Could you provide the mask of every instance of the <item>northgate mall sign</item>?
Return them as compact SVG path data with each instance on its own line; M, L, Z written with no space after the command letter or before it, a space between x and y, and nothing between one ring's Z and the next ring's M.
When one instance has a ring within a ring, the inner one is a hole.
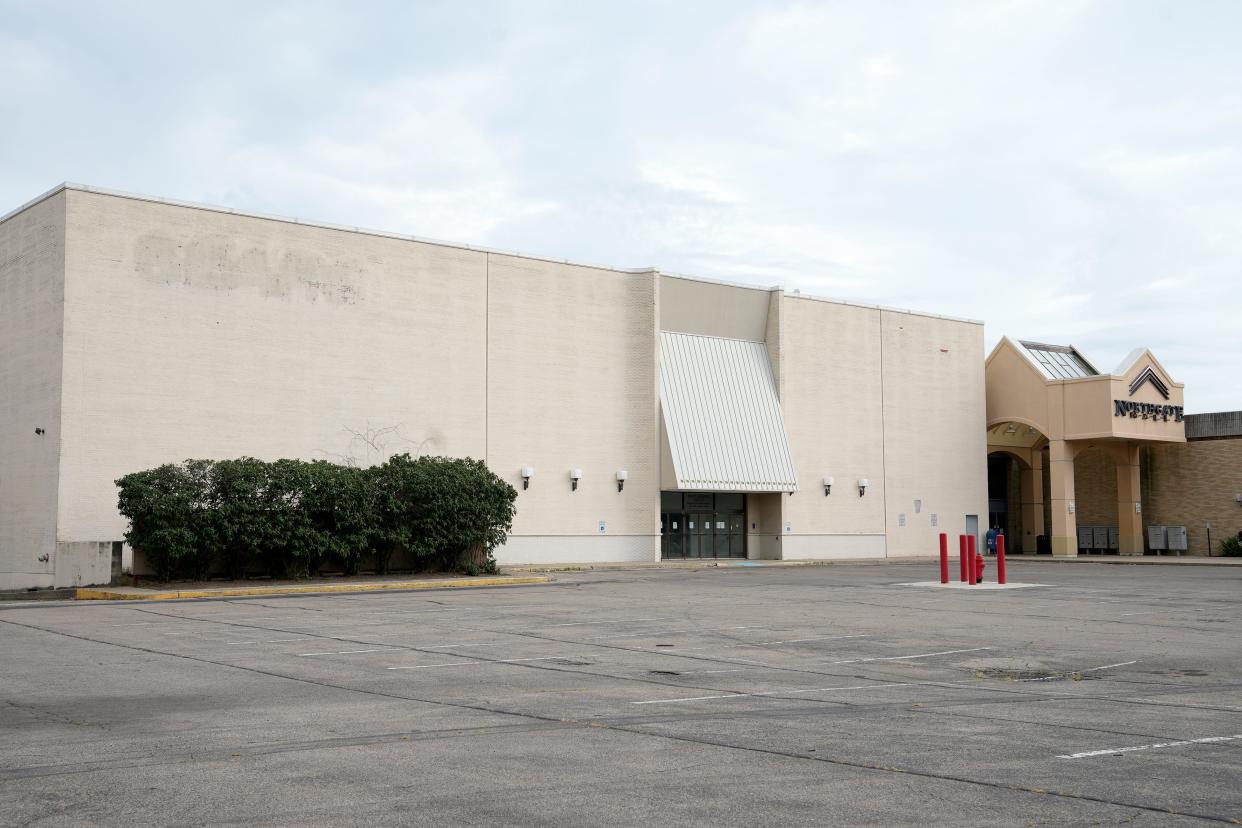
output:
M1172 415L1175 422L1183 422L1183 406L1177 406L1135 402L1114 399L1114 416L1168 421ZM1150 366L1143 370L1129 386L1131 397L1146 383L1151 383L1165 399L1169 398L1168 388Z
M1114 400L1114 417L1126 417L1167 421L1172 417L1176 423L1183 421L1183 406L1163 405L1120 400Z

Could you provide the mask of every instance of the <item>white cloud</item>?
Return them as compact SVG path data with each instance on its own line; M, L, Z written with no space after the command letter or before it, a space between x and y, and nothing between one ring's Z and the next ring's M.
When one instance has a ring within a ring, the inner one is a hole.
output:
M1102 364L1113 364L1136 345L1150 346L1186 388L1191 410L1242 408L1242 304L1235 286L1242 282L1242 55L1235 47L1242 6L1117 5L1084 0L885 4L724 2L620 5L497 2L474 4L326 3L83 6L65 9L0 0L0 115L0 194L7 209L63 180L616 265L640 265L987 320L988 345L1002 334L1074 342Z

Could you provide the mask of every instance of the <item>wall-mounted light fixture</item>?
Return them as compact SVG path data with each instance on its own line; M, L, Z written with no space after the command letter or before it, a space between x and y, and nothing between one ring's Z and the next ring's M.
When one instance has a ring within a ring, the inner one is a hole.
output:
M523 467L521 470L521 475L523 483L523 491L529 488L530 479L534 476L534 471L533 467Z
M859 496L861 497L865 495L866 490L869 485L869 479L863 478L858 480L858 486Z
M616 472L617 488L618 492L622 492L624 487L625 482L628 478L628 471L623 469Z
M830 495L833 482L833 476L824 476L823 479L824 492L825 496Z
M1235 496L1235 502L1237 502L1241 507L1242 505L1242 493L1236 493Z
M569 475L571 482L571 491L577 491L578 483L582 476L582 469L575 468L570 470Z
M35 434L38 436L43 436L46 432L44 428L40 427L35 427Z

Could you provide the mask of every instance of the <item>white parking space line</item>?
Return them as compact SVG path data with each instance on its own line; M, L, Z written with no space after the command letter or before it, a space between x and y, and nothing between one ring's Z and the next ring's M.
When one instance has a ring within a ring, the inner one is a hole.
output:
M1077 674L1086 673L1126 666L1137 663L1137 660L1132 661L1067 672L1062 673L1052 676L1024 679L1018 679L1017 682L1036 682L1056 680L1061 679Z
M564 655L529 658L494 660L476 660L440 663L386 667L390 670L401 670L422 669L452 666L487 664L505 664L544 661L591 657L586 654L568 654Z
M178 622L223 623L232 623L230 622L220 622L210 618L170 615L165 615L162 620L155 620L136 622L114 623L107 625L114 627L124 627L158 625L169 625L173 622ZM264 616L262 617L241 617L241 621L267 620L278 618L287 618L287 616Z
M143 621L141 622L113 623L107 626L120 627L141 626L164 624L168 621ZM186 620L179 617L171 617L170 615L169 620Z
M709 633L730 630L759 629L766 628L767 625L748 625L720 628L704 628L700 627L668 630L659 630L590 637L584 640L604 640L639 637L651 637L675 634L690 633Z
M462 608L457 607L439 606L425 607L415 609L397 609L393 608L355 611L359 615L384 614L413 614L443 612L461 611Z
M305 641L310 640L314 640L319 637L312 636L310 637L288 638L283 639L265 640L233 641L229 641L223 642L227 645L253 645L277 643L284 643Z
M544 626L558 627L609 624L631 623L657 621L665 621L670 619L658 618L638 618L636 619L606 620L593 621L573 622L550 624Z
M767 646L815 641L829 640L852 639L871 636L864 634L856 635L832 636L813 637L763 642L744 642L751 646Z
M992 650L992 647L979 647L977 648L971 648L910 655L885 657L878 657L844 660L831 662L831 664L848 664L879 661L899 661L917 659L952 654Z
M676 671L680 675L718 674L722 673L741 672L752 668L733 668L731 669L705 670L693 671Z
M1194 739L1173 741L1161 743L1096 750L1058 756L1057 758L1070 759L1086 758L1105 755L1113 755L1123 753L1197 744L1208 744L1242 739L1242 734L1228 736L1208 737Z
M778 696L813 693L855 691L897 687L918 686L932 684L932 682L908 682L904 683L876 684L855 686L780 690L746 693L737 693L678 698L635 701L630 703L635 705L658 704L666 704L725 699L753 697Z
M674 629L672 630L651 630L642 632L599 636L592 636L584 639L588 641L601 640L610 640L639 637L653 637L691 632L696 632L699 630L691 629Z
M393 647L388 647L384 648L377 648L336 651L302 653L296 654L300 657L315 656L334 655L355 654L402 650L405 648Z

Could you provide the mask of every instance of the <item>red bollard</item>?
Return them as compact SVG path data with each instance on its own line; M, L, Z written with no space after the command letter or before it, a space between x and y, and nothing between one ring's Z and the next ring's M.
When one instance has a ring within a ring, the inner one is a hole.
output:
M945 584L949 583L948 555L948 542L946 533L940 533L939 538L940 568L940 583Z
M976 551L977 541L976 536L972 534L967 536L967 549L968 567L967 567L969 578L968 583L972 585L976 584L978 580L975 569L977 550Z
M997 546L997 550L996 554L997 560L997 582L1002 585L1006 583L1005 550L1005 536L999 533L996 540Z
M959 541L960 579L962 583L968 583L969 574L968 569L967 540L966 535L959 535Z

